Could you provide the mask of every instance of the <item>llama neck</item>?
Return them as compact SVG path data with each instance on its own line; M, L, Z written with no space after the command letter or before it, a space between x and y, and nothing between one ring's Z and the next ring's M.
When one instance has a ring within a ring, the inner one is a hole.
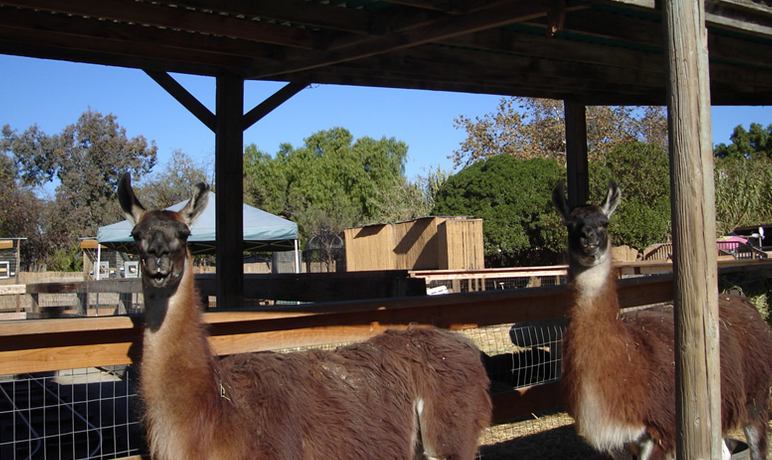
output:
M572 318L579 317L591 317L595 320L605 319L614 320L618 318L619 306L617 292L617 282L609 250L599 263L591 267L584 267L572 260L570 272L573 303Z
M143 286L147 324L144 335L141 385L151 429L150 435L168 442L183 433L200 438L206 437L205 433L190 433L188 427L202 412L202 408L207 408L206 413L213 413L220 403L215 365L201 319L201 310L194 284L191 259L187 257L185 264L185 269L176 289L155 289L147 285Z

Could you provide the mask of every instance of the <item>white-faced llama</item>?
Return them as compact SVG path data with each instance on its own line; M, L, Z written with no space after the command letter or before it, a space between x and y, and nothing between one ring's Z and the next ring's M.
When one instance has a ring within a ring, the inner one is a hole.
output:
M612 265L607 225L620 201L620 191L612 182L604 203L600 206L586 205L570 210L561 184L554 190L553 199L568 229L569 274L572 303L564 345L564 370L562 380L569 412L575 418L578 433L596 449L621 457L631 455L640 459L668 458L673 455L676 441L674 335L673 308L644 310L620 316L616 275ZM752 305L740 297L721 295L719 300L722 428L723 433L736 428L744 428L753 460L766 459L768 408L768 396L772 374L772 332ZM725 445L723 457L728 458L729 452Z
M159 459L391 459L431 458L474 459L480 434L491 420L491 403L488 391L489 382L478 351L471 343L456 334L436 329L412 328L406 331L390 331L367 341L330 351L318 350L294 353L251 353L216 359L211 353L201 318L201 308L194 285L191 257L186 247L190 224L206 205L208 186L198 183L188 204L179 212L145 210L135 196L127 173L119 184L119 201L125 213L135 224L132 233L140 254L146 318L139 389L145 405L148 440L152 456Z

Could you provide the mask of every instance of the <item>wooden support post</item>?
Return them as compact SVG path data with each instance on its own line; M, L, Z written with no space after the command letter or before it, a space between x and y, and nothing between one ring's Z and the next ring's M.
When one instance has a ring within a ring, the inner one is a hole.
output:
M673 264L676 335L676 371L678 436L677 454L680 459L721 459L721 433L719 348L713 164L710 130L708 58L707 53L707 32L704 22L704 5L702 1L686 0L665 0L663 10L669 65L668 105L674 256Z
M77 303L75 306L75 309L80 316L84 317L88 317L88 305L89 297L88 292L80 292L76 293Z
M16 245L15 258L16 256L15 284L20 284L20 247L22 239L20 238L16 240ZM15 295L15 301L16 305L15 307L17 313L21 312L20 294Z
M217 246L216 257L217 307L234 307L242 304L243 294L243 207L243 132L242 127L244 79L231 75L219 75L216 81L216 115L217 121L215 154L216 194L216 224Z
M587 203L589 194L588 152L587 143L586 109L584 105L575 101L566 99L564 103L566 142L567 183L569 204L572 208Z

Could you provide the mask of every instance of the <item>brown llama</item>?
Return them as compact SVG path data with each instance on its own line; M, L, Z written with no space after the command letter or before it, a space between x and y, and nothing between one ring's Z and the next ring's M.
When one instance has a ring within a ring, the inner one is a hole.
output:
M440 329L420 328L388 332L364 342L328 351L316 350L286 354L269 352L241 354L218 359L212 355L201 317L201 308L194 284L191 256L187 248L190 224L205 207L208 187L202 183L193 188L193 196L181 211L146 211L133 193L128 173L121 179L118 198L124 211L135 224L132 233L140 254L145 310L145 326L139 390L145 404L149 448L154 459L401 459L421 458L474 459L481 430L491 422L491 403L488 393L489 382L477 348L460 336Z
M612 267L607 226L620 201L620 191L612 181L604 203L600 206L586 205L570 210L561 184L554 190L553 199L568 229L569 278L572 302L564 345L563 385L569 412L575 419L578 433L593 447L618 458L633 456L640 459L659 459L673 456L676 442L674 334L673 307L644 310L620 316L616 274ZM772 333L755 308L743 298L721 294L719 298L722 432L743 427L754 460L766 459L767 443L768 395L772 374ZM729 450L725 441L723 457L729 459Z

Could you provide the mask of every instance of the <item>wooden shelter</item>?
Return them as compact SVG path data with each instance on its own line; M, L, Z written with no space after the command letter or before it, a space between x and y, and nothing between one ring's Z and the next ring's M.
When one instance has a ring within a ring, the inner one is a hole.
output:
M770 104L772 97L772 7L767 0L444 0L256 1L173 0L0 0L0 53L142 68L216 134L217 232L221 239L217 255L218 305L239 305L243 290L241 251L243 131L310 83L329 83L558 98L565 100L569 201L582 202L587 195L586 104L667 104L669 108L675 255L675 279L680 381L679 416L684 440L678 452L688 458L720 457L718 416L716 265L708 244L714 237L712 161L709 104ZM216 110L213 114L166 73L179 72L213 76L217 78ZM287 81L286 87L253 108L244 112L243 85L245 79ZM710 395L710 404L701 404L704 395Z
M344 234L346 270L351 271L404 269L408 270L459 269L476 270L484 268L483 227L483 219L475 219L444 217L425 217L392 224L377 224L345 229Z

